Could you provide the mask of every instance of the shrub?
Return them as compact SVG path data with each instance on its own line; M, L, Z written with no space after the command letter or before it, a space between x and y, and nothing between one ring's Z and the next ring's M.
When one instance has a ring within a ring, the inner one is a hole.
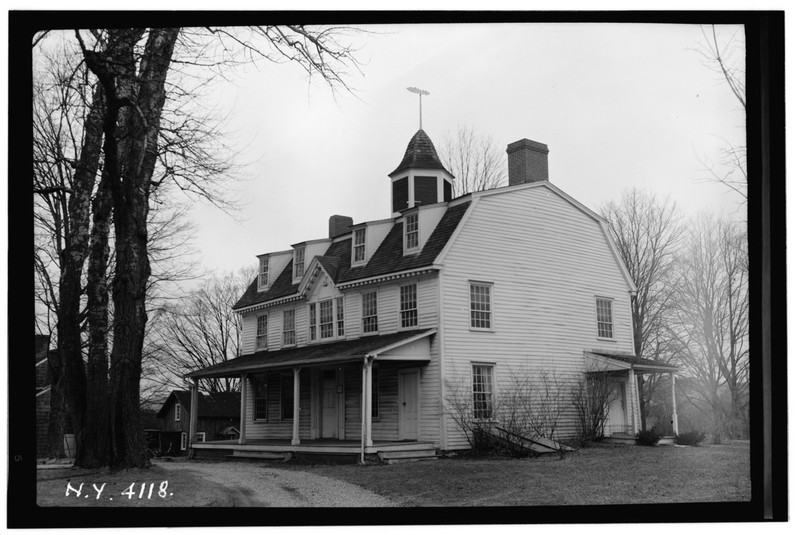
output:
M681 433L677 435L676 440L677 444L681 445L698 446L705 438L705 433L700 432L698 431L692 430L687 432Z
M649 430L643 430L638 433L636 439L637 443L641 445L648 446L656 446L662 437L662 436L654 427Z

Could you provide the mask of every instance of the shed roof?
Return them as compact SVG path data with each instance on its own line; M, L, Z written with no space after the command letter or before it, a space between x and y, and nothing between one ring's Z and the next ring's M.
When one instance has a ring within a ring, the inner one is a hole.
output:
M375 336L369 336L357 339L333 342L272 351L261 351L248 355L238 357L188 374L191 378L234 376L244 372L251 372L279 368L289 368L295 366L358 361L369 355L377 354L435 333L433 329L422 329Z
M660 361L642 358L628 353L611 352L598 350L586 351L587 356L593 355L613 360L623 364L628 368L646 373L661 372L672 372L681 370L679 366L674 365Z

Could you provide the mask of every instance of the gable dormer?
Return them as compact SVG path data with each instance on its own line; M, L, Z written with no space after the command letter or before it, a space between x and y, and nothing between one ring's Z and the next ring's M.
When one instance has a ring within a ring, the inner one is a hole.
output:
M269 289L286 266L293 258L293 251L289 250L263 254L258 256L259 261L257 285L257 291L262 292Z
M299 284L303 278L303 276L309 266L310 262L315 256L324 254L331 242L331 239L318 239L299 243L292 246L293 250L292 269L292 284Z
M440 204L428 205L419 207L405 211L401 214L401 221L403 229L403 256L417 254L422 250L435 229L448 207L448 203L438 203Z
M420 129L410 140L403 158L400 164L389 176L392 182L392 211L395 216L406 209L449 201L452 199L453 175L444 167L439 158L433 143L424 131Z
M351 251L351 267L360 267L367 264L395 223L395 219L385 219L387 220L372 221L359 224L353 227Z

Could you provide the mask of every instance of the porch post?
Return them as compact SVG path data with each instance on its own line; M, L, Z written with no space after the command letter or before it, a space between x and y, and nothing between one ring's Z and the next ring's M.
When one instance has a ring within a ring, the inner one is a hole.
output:
M674 436L678 437L679 433L676 400L675 387L675 377L674 373L670 373L671 384L672 404L672 423Z
M368 447L373 445L372 436L372 420L371 416L372 412L372 371L373 357L369 357L366 359L365 388L365 402L364 421L366 433L365 444Z
M300 424L300 375L301 368L297 367L293 369L294 373L293 410L293 434L291 444L295 446L300 444L299 430Z
M365 465L365 453L366 431L366 420L365 416L366 412L366 367L367 357L364 357L364 361L362 365L362 382L361 405L360 403L361 411L361 432L360 439L361 437L360 452L360 463Z
M632 367L628 373L629 377L628 378L630 397L628 407L628 412L630 416L633 430L633 435L637 434L639 430L638 428L639 418L637 418L636 410L639 406L638 393L636 389L636 381L635 372Z
M241 397L240 404L240 434L238 442L240 444L246 444L246 424L247 418L246 414L247 404L247 373L242 373L240 379L240 393Z
M188 439L188 454L190 458L193 458L194 454L193 444L195 443L197 428L198 406L198 386L199 380L194 377L190 390L191 395L190 408L189 434Z

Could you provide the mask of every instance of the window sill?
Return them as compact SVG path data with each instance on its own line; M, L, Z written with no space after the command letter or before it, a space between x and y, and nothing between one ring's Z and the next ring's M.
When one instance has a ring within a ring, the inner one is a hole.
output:
M493 333L496 331L492 328L482 328L470 327L469 330L471 332L480 332L489 333Z
M597 337L597 340L600 341L608 342L612 342L616 343L617 341L617 339L613 338L609 338Z

